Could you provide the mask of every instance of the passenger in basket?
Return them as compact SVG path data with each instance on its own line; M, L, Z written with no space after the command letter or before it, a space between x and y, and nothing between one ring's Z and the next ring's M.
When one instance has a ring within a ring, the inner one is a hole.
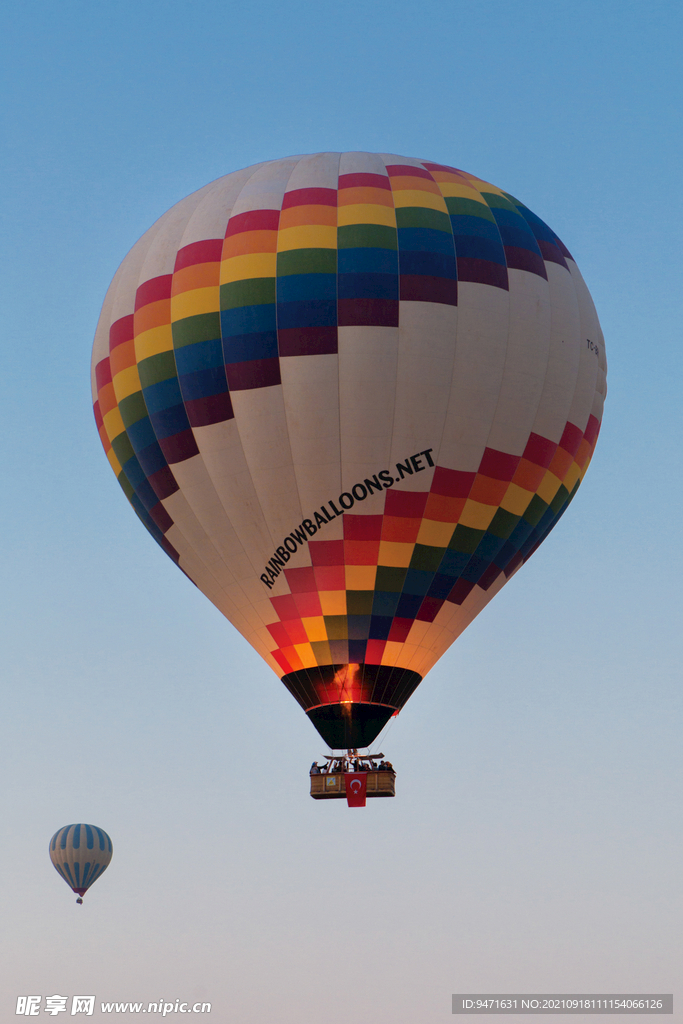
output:
M320 774L320 768L318 765L316 761L314 761L311 766L309 775L310 774Z

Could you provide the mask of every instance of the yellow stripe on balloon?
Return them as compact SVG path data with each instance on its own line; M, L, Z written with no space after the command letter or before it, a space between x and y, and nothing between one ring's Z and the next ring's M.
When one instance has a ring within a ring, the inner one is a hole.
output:
M218 285L210 287L194 289L174 296L171 301L171 317L173 322L204 313L216 312L220 310L220 290Z
M273 252L253 253L229 258L221 263L220 283L225 284L249 279L275 277L277 265L277 255Z
M548 470L546 472L536 492L541 499L547 504L550 505L555 497L561 485L560 479Z
M141 385L137 365L133 365L119 372L113 379L113 384L117 400L119 403L132 394L141 391Z
M338 226L347 226L361 224L375 224L396 228L396 220L394 208L373 204L358 204L339 207L338 212Z
M382 541L380 543L378 565L398 567L409 567L415 544L398 542Z
M439 522L423 518L417 538L417 543L424 545L438 547L447 547L453 534L454 524L450 522Z
M103 422L108 435L111 441L112 441L121 434L125 432L125 428L118 405L103 417Z
M413 190L397 190L393 192L395 208L417 207L428 208L436 210L440 212L447 213L447 208L443 197L439 194L438 196L430 192L425 192Z
M346 591L321 591L319 594L320 604L324 616L347 615L346 595Z
M490 524L497 510L497 506L493 506L468 499L465 504L459 520L460 525L464 525L473 529L486 530Z
M511 482L501 502L500 507L514 515L521 516L523 515L535 493L525 489Z
M473 187L469 187L463 183L439 182L441 192L444 197L454 197L468 199L478 202L487 208L487 205L480 193Z
M135 337L135 350L136 358L138 363L147 358L173 349L173 340L171 324L170 322L161 326L145 331Z
M347 590L374 590L377 570L374 565L347 565L345 568L345 582Z
M309 641L314 642L327 640L327 634L323 615L314 617L306 617L301 620Z
M313 224L309 225L289 228L279 231L278 238L278 251L283 252L303 248L322 248L337 249L337 230L335 226Z

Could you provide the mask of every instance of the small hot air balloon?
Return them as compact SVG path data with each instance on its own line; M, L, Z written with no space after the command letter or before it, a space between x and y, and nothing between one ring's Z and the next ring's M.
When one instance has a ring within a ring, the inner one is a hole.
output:
M290 157L227 174L177 204L156 222L125 257L107 293L94 342L92 374L95 417L109 462L138 516L161 547L249 641L281 679L332 749L366 747L408 699L426 673L553 529L577 491L596 444L606 389L603 338L593 303L571 254L551 229L514 196L458 168L416 158L354 152Z
M49 845L49 854L53 865L60 875L78 896L77 903L82 904L82 898L87 890L101 875L109 865L113 854L112 842L108 834L99 827L87 824L78 823L62 827L52 838Z

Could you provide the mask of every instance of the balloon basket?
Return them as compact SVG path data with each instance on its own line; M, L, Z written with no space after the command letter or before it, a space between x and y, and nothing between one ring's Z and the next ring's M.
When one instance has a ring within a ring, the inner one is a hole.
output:
M326 755L327 763L319 768L315 762L310 771L310 794L313 799L347 799L349 806L365 806L365 798L394 797L396 774L390 762L383 761L383 754L368 756L358 756L356 751L349 751L348 756Z

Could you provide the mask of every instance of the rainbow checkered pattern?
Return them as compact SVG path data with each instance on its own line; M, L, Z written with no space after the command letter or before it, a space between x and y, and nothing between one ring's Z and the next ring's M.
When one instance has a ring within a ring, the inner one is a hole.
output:
M431 666L549 533L576 493L597 441L605 389L604 343L592 302L569 251L544 223L511 195L454 167L386 154L340 153L287 158L227 175L179 203L144 236L123 262L106 298L93 353L95 414L104 450L125 493L148 531L265 658L314 720L340 718L342 705L368 705L380 721L402 705Z

